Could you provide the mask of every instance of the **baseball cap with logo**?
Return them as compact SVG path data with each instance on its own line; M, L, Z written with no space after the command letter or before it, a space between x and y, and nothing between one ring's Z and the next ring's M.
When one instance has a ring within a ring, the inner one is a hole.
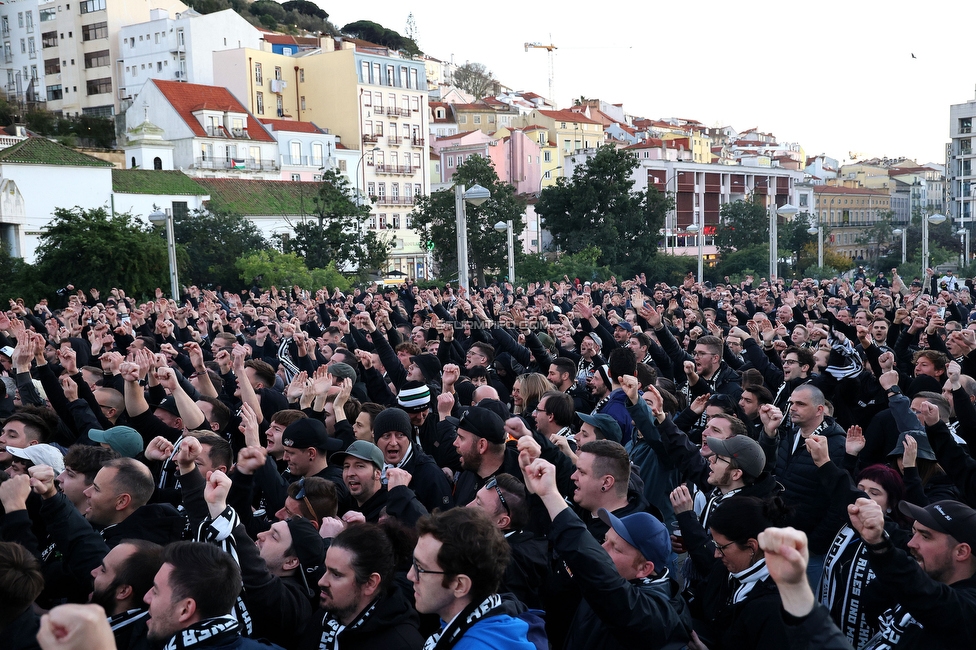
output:
M943 500L930 504L923 508L903 500L898 506L902 513L929 528L951 536L959 542L968 544L976 550L976 511L963 503L951 500Z
M325 426L321 421L311 418L303 418L289 425L282 434L282 444L287 447L302 449L314 448L331 452L341 450L342 442L335 438L330 437Z

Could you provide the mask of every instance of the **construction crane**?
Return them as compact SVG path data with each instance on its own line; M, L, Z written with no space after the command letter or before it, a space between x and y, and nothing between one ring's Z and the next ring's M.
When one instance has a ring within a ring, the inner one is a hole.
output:
M554 50L558 49L557 46L553 45L550 39L550 44L546 45L538 42L527 42L524 44L525 52L528 52L530 48L539 49L544 49L548 51L548 62L549 100L556 109L556 104L554 90Z

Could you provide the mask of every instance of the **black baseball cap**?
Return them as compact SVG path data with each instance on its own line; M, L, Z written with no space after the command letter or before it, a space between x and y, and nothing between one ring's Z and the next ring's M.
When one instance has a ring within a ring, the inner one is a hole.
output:
M976 550L976 511L965 504L952 500L943 500L930 504L923 508L905 501L900 501L899 508L902 513L929 528L951 536L960 542L969 544L972 548Z
M315 448L322 451L334 452L342 449L342 442L335 438L330 437L325 426L321 421L311 418L303 418L289 425L282 434L282 442L283 446L301 449Z
M494 412L486 408L478 406L472 406L462 415L458 422L457 427L496 444L504 443L506 439L503 420Z

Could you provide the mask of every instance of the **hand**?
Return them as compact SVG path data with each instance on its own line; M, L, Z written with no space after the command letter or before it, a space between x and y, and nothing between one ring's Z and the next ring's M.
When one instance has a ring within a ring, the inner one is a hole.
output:
M947 366L946 374L952 390L958 390L961 386L961 367L959 363L951 360Z
M782 411L774 406L767 404L760 407L760 417L765 434L774 439L778 433L778 429L784 418Z
M308 376L306 371L301 371L293 377L293 379L286 388L285 395L287 400L290 404L298 402L302 393L306 386L308 381Z
M867 544L876 544L881 541L884 530L884 513L879 504L869 498L860 498L853 504L848 506L848 512L852 526L859 534L862 540Z
M266 461L267 453L266 449L258 445L253 445L241 449L238 453L237 462L235 467L238 472L245 475L251 475L265 465Z
M239 427L240 432L243 434L246 446L259 446L259 427L254 410L250 405L245 402L242 405L240 416L241 418L241 423Z
M344 521L337 517L328 517L322 519L319 528L319 534L324 539L331 539L335 537L345 529L346 525Z
M894 356L892 352L888 351L879 356L878 362L883 372L887 372L891 371L894 367L895 360Z
M795 616L806 616L814 607L814 598L806 575L809 553L806 534L793 528L776 528L770 527L759 534L758 541L766 559L766 565L770 575L779 588L785 611Z
M311 385L313 392L316 396L327 397L333 386L334 381L333 376L329 374L326 366L320 366L313 374Z
M631 405L636 404L639 399L639 381L635 376L627 375L623 375L617 378Z
M187 474L197 469L195 461L204 452L201 444L197 438L189 436L183 438L175 457L175 461L179 468L181 474Z
M527 435L518 439L517 448L520 453L520 459L523 455L531 461L533 461L541 457L541 446L531 435Z
M209 473L204 491L204 497L210 508L211 516L218 516L226 507L227 496L232 485L232 480L222 471L216 470Z
M366 521L365 516L361 512L350 510L345 513L342 517L342 519L346 524L359 523L365 523Z
M36 639L42 650L85 650L92 648L115 649L115 640L104 609L98 605L65 604L56 607L42 617Z
M806 447L813 459L816 466L821 467L831 461L829 454L828 442L825 436L817 435L809 436L805 441Z
M149 460L157 461L161 462L169 459L173 452L175 446L163 436L157 436L149 443L144 452L145 457Z
M916 462L918 449L918 444L914 437L910 435L906 435L903 442L903 446L904 450L903 455L903 466L906 468L916 466Z
M437 398L437 411L440 418L442 420L451 415L455 402L454 397L448 393L440 393Z
M442 370L442 386L446 389L449 387L453 387L460 377L460 368L455 364L446 364Z
M682 484L672 491L669 498L675 513L688 512L693 510L694 506L694 500L686 486Z
M396 487L401 486L408 487L412 479L412 475L408 472L400 468L391 467L387 469L388 490L391 490Z
M521 439L524 437L531 437L531 432L520 417L515 416L510 418L505 421L504 426L505 433L517 440Z
M916 414L921 424L927 427L932 426L941 420L941 415L938 406L927 401L921 403Z
M32 489L32 481L30 475L19 475L11 477L7 480L0 483L0 503L7 514L18 510L26 510L26 503Z
M857 425L853 425L848 429L847 434L845 448L846 454L856 456L862 451L866 444L866 441L862 431L861 427Z
M695 398L689 407L691 411L699 415L703 413L710 397L710 393L706 393Z
M528 452L522 452L519 456L519 461L525 480L526 486L530 492L537 495L541 498L551 495L558 495L555 477L556 473L554 465L540 458L532 459Z
M176 375L176 371L168 367L160 368L155 371L156 380L171 394L181 389Z
M563 436L554 433L549 436L550 442L555 446L565 455L575 462L575 456L570 445L569 439Z
M53 468L47 465L36 465L29 468L30 482L31 488L44 499L48 499L53 497L57 494L56 475Z
M78 399L78 386L74 380L68 375L63 375L59 377L59 382L62 388L65 398L69 402L73 402Z
M356 357L365 370L372 368L372 354L366 350L357 349L355 352Z
M77 374L78 370L77 368L76 355L75 351L69 346L62 346L58 351L58 357L66 372L71 375Z

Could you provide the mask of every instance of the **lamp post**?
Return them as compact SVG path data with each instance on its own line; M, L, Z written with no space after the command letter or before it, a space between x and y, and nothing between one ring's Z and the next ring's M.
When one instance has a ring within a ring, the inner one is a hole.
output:
M960 270L964 269L968 264L970 255L970 231L964 227L959 229L956 234L960 235L961 253L961 259Z
M771 284L774 276L778 276L778 222L777 215L786 218L791 217L799 212L798 208L788 203L776 208L774 202L769 209L770 223L770 249L769 278Z
M466 221L465 203L470 203L475 206L479 206L491 197L490 191L477 184L466 190L464 184L455 184L455 198L457 241L458 285L470 290L468 279L468 267Z
M508 280L514 287L515 283L515 269L514 244L513 221L509 219L507 222L499 221L494 225L494 229L499 232L507 232L508 261Z
M817 226L812 226L807 231L809 235L818 235L818 268L822 270L824 263L824 254L823 231L823 226L818 224Z
M701 284L703 273L703 248L702 244L703 234L701 226L696 223L690 225L686 228L686 232L691 233L696 235L697 249L697 281Z
M902 247L901 264L904 265L907 259L907 227L903 229L895 229L891 232L897 236L901 235L902 243Z
M178 303L180 298L179 289L178 272L176 256L174 225L173 215L162 210L153 204L153 212L148 215L149 221L155 225L161 225L165 224L166 231L170 278L171 292L174 300Z
M922 271L921 276L924 277L927 268L929 268L929 225L938 225L946 221L947 217L942 214L933 214L922 219Z
M380 147L377 146L368 151L363 151L357 164L356 171L356 203L357 207L362 205L362 200L360 186L360 169L365 156L368 153L373 153L380 151Z

